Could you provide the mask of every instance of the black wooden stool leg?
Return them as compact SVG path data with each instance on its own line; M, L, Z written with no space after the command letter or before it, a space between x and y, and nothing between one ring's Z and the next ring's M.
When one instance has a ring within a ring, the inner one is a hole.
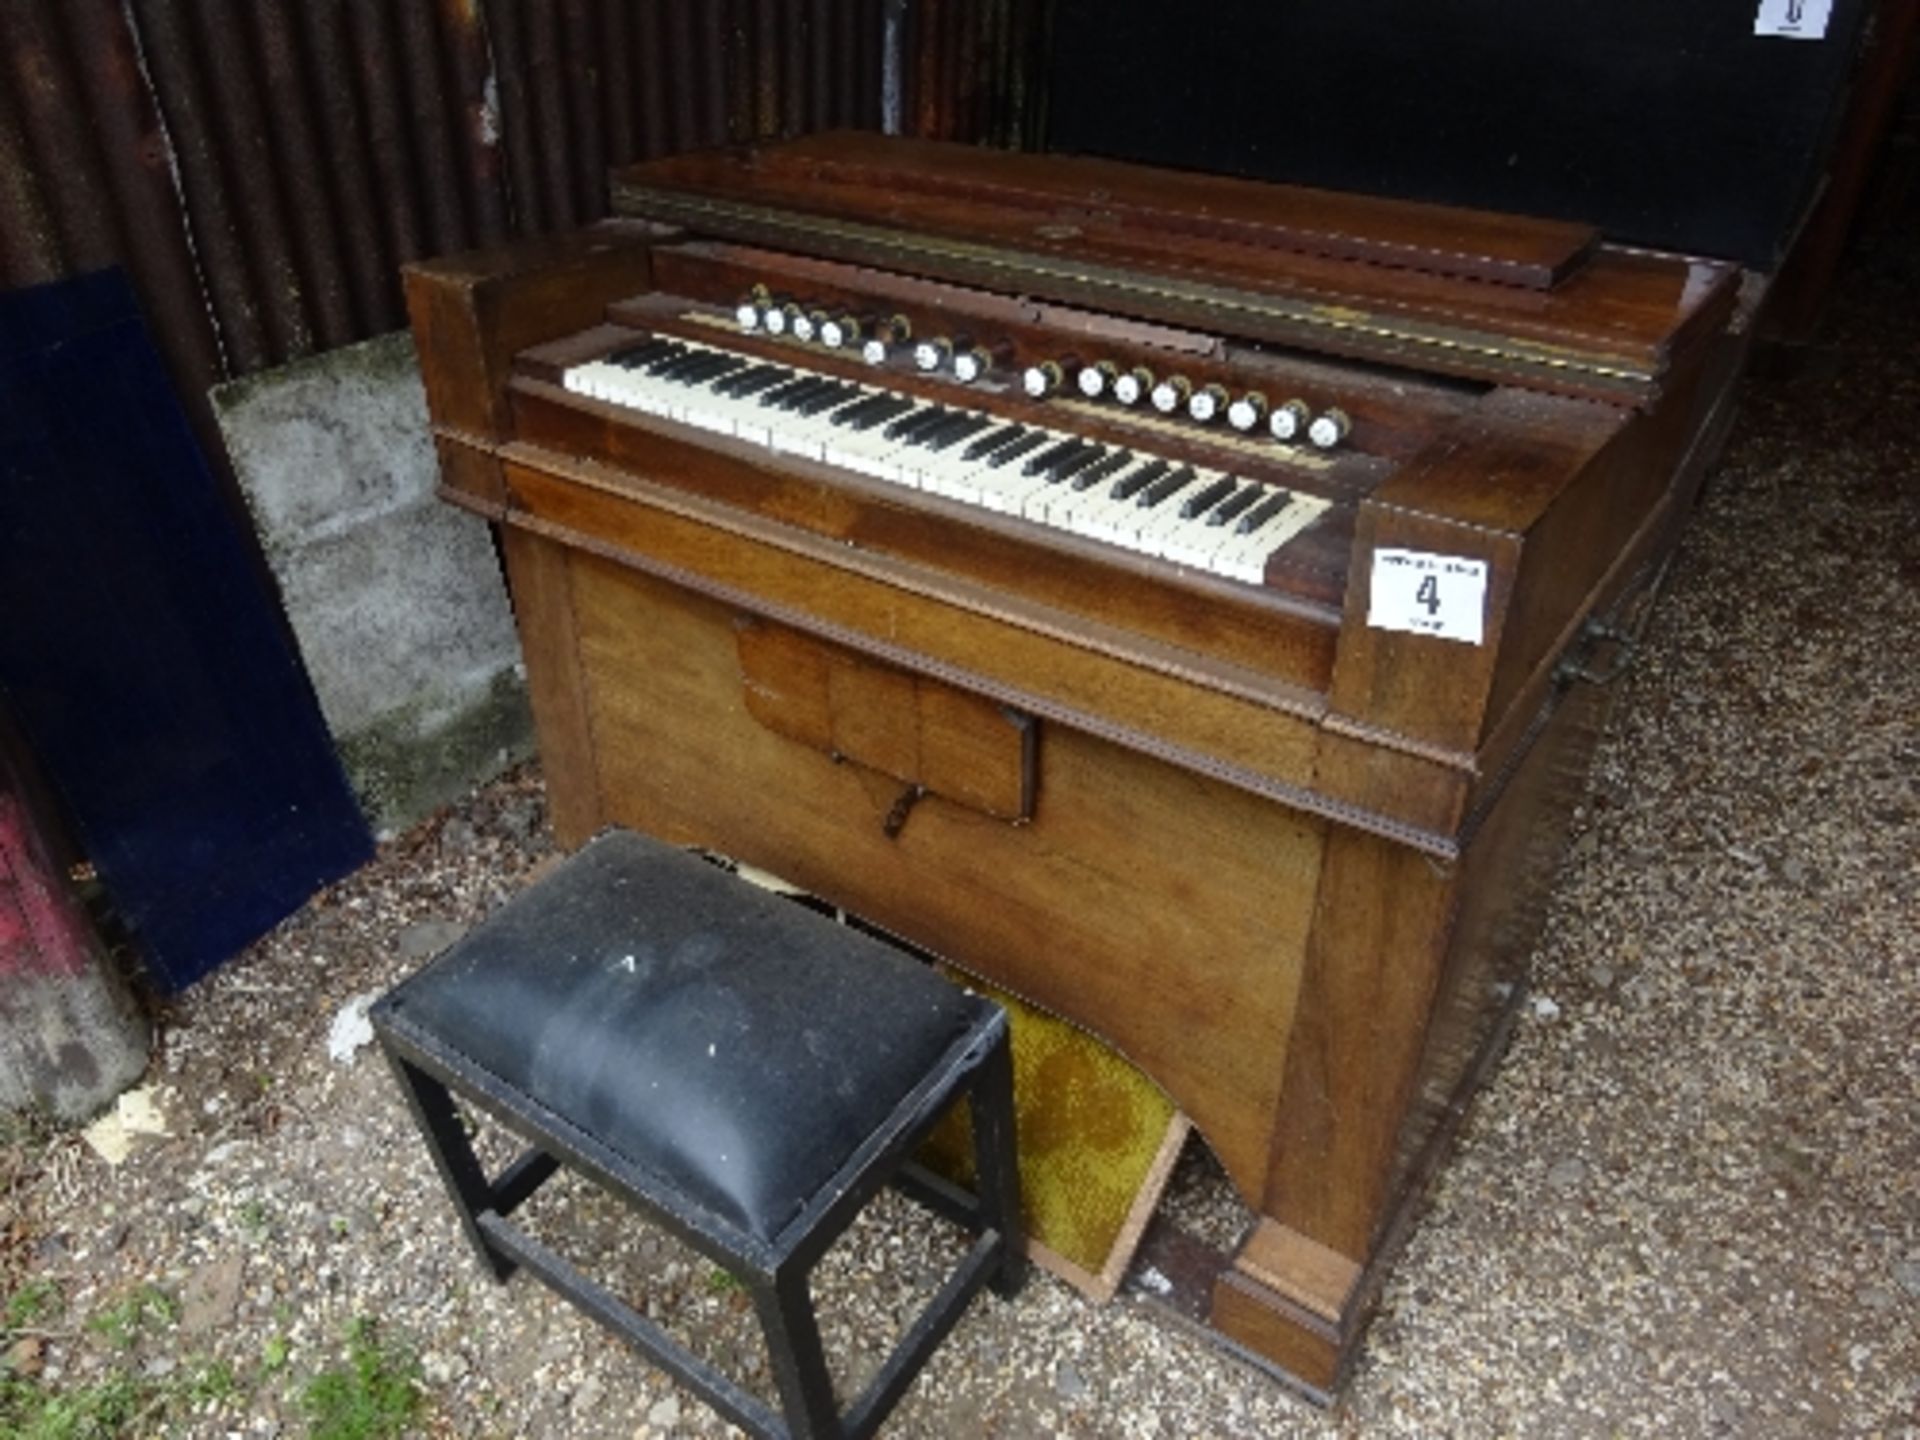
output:
M981 1065L970 1094L975 1170L980 1202L980 1225L997 1230L1004 1241L999 1263L991 1284L997 1295L1010 1297L1019 1291L1026 1277L1024 1233L1020 1205L1015 1139L1012 1061L1007 1031L1003 1030Z
M796 1265L776 1271L770 1285L754 1285L754 1297L791 1440L839 1440L842 1429L830 1371L827 1367L814 1310L806 1271Z
M518 1265L491 1246L478 1225L478 1215L495 1206L493 1191L474 1151L448 1088L441 1082L389 1050L389 1060L454 1203L463 1230L484 1265L499 1281L506 1281Z

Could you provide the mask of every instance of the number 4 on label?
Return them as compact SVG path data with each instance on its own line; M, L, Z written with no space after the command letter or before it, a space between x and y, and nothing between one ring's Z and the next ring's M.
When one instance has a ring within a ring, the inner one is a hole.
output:
M1437 576L1428 573L1421 581L1415 595L1416 602L1425 606L1430 616L1438 613L1440 606L1439 584Z

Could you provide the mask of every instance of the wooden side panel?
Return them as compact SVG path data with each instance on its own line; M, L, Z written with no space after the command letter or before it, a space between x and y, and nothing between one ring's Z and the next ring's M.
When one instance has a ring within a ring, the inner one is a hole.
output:
M1218 1331L1325 1395L1336 1387L1345 1360L1348 1335L1313 1311L1285 1300L1237 1271L1229 1270L1221 1275L1213 1293L1209 1319Z
M1428 1143L1448 1123L1451 1109L1460 1102L1496 1029L1505 1023L1525 982L1526 963L1540 932L1572 812L1580 796L1611 692L1604 686L1578 685L1564 696L1469 845L1460 867L1459 904L1452 925L1450 951L1431 1009L1416 1080L1408 1100L1388 1188L1389 1200L1415 1182Z
M602 806L604 820L719 849L831 898L968 969L1102 1035L1157 1081L1197 1123L1250 1200L1263 1187L1325 827L1269 801L1057 724L1047 729L1031 822L1015 826L929 794L892 839L883 828L901 788L894 778L771 730L754 718L735 640L738 611L606 560L574 554L571 579L598 791L577 769L555 776L553 788L586 793L567 808Z
M441 475L439 490L441 497L494 521L504 517L508 497L500 460L491 448L464 436L436 433L435 440Z
M513 354L529 346L597 323L611 301L651 288L650 243L668 232L659 227L615 222L493 249L413 264L405 268L408 309L420 355L430 412L435 424L482 437L502 437L506 428L505 383Z
M600 793L593 738L580 664L569 558L563 547L509 527L499 532L508 565L511 597L528 672L529 690L549 797L552 827L563 848L581 845L606 824L606 812Z
M1329 1323L1337 1326L1346 1316L1362 1275L1362 1266L1353 1259L1270 1220L1262 1220L1246 1240L1238 1258L1237 1269Z
M1311 1241L1358 1260L1368 1255L1386 1207L1400 1124L1412 1091L1446 947L1456 890L1454 868L1374 837L1339 828L1327 836L1295 1032L1291 1042L1263 1212Z
M1393 476L1362 504L1357 518L1341 641L1329 694L1330 710L1341 722L1464 760L1476 752L1499 717L1493 710L1497 676L1528 673L1552 656L1620 550L1649 513L1670 469L1650 462L1636 473L1600 461L1629 418L1604 406L1498 391L1421 457ZM1373 555L1388 547L1485 563L1488 570L1481 643L1407 633L1371 625ZM1355 755L1355 769L1331 765L1322 779L1358 804L1401 784L1400 770Z

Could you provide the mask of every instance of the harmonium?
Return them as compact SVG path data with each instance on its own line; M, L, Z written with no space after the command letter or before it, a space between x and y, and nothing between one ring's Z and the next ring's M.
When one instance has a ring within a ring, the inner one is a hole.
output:
M1230 1347L1322 1397L1339 1385L1396 1246L1524 992L1523 970L1606 693L1723 424L1738 347L1736 266L1609 245L1579 225L1072 158L837 132L769 146L669 157L614 173L614 220L570 234L412 267L407 282L447 497L496 525L521 631L556 832L570 845L615 822L764 868L1099 1037L1155 1082L1202 1133L1251 1216L1232 1248L1193 1246L1177 1305Z

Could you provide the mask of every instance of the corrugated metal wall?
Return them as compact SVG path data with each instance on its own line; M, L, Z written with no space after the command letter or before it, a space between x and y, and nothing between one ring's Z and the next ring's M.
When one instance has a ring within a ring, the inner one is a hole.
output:
M1010 147L1038 148L1044 129L1041 85L1052 5L1044 0L919 0L906 8L905 56L910 73L904 107L905 131L930 138L975 141Z
M878 127L889 8L903 38L901 105L906 129L945 138L1016 141L1032 119L1027 77L1038 73L1041 0L217 0L0 0L0 286L24 285L119 262L129 266L189 407L200 413L210 384L403 325L397 269L404 260L585 222L604 214L606 168L667 151L834 126Z

